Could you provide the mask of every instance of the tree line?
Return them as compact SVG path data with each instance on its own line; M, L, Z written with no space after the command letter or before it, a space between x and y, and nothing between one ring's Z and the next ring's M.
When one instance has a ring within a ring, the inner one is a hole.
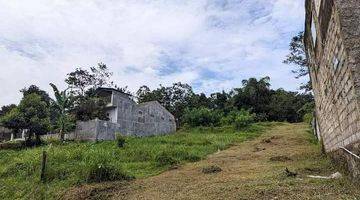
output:
M231 112L245 110L252 114L255 114L255 121L279 121L298 122L302 121L305 114L312 112L313 102L313 98L312 94L308 93L291 92L280 89L274 90L270 88L270 77L265 77L260 79L252 78L242 81L241 87L235 88L228 92L224 91L213 93L208 96L203 93L196 94L190 85L181 83L175 83L171 86L166 87L162 86L153 90L146 86L142 86L136 93L137 98L139 103L150 101L157 101L170 111L174 115L177 120L178 125L182 125L189 122L189 116L192 112L195 115L206 110L210 113L219 116L218 118L227 117ZM213 124L204 122L202 125L206 125ZM204 115L198 117L205 117ZM221 120L214 120L218 122Z

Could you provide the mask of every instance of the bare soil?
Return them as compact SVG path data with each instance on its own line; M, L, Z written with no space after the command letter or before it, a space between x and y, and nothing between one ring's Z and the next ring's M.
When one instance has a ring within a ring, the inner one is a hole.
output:
M326 156L322 154L319 145L315 145L311 135L308 131L307 125L301 124L286 124L273 128L254 140L238 144L228 149L209 156L208 158L199 162L187 164L165 172L156 176L144 179L139 179L128 182L118 182L90 185L74 188L66 194L65 199L122 199L126 200L139 199L202 199L206 200L213 199L293 199L360 199L360 190L347 177L336 180L324 180L307 178L307 175L329 175L337 171ZM203 169L216 165L221 169L214 173L203 174ZM293 176L287 176L286 169L297 174Z

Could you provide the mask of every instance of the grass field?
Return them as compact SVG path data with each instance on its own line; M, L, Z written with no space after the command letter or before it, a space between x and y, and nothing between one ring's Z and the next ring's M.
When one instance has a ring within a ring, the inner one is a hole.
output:
M297 124L290 124L286 123L269 129L258 137L252 140L237 144L223 151L210 155L198 162L184 164L179 167L151 177L125 182L114 182L91 184L73 188L65 194L65 199L70 200L100 199L129 200L145 199L150 200L166 199L177 200L193 199L200 200L224 199L229 200L268 200L272 199L287 200L319 200L360 199L359 185L352 182L346 174L333 163L326 155L321 152L321 146L314 140L314 136L309 129L308 125L303 123ZM319 179L307 177L309 175L328 176L338 171L343 174L343 178L335 179ZM222 170L209 173L204 173L204 169L209 169L215 166ZM293 174L286 173L286 167Z
M19 150L0 150L0 199L49 199L58 198L62 196L65 190L71 187L88 183L96 180L97 176L113 179L134 177L135 178L143 178L152 176L160 173L175 165L187 162L194 162L203 159L208 155L227 148L234 144L257 137L266 129L276 123L254 124L246 130L240 132L236 131L231 127L211 128L199 128L187 130L183 130L173 135L142 138L131 137L126 138L127 142L124 148L117 147L116 141L102 142L68 142L64 144L50 143L41 147ZM40 181L41 155L44 150L47 152L48 158L45 183Z

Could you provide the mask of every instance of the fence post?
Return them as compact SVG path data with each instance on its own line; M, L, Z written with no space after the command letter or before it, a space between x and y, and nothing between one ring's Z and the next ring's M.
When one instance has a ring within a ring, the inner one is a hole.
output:
M46 151L43 151L42 154L41 170L41 173L40 178L42 182L45 182L46 178L45 175L46 167L47 155Z

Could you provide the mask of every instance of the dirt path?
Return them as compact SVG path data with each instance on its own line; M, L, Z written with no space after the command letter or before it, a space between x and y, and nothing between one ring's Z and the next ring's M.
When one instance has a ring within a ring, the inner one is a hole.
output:
M154 177L136 180L120 186L107 186L101 190L97 189L92 192L97 198L104 197L115 199L205 199L284 199L353 199L360 196L359 191L345 178L338 180L318 180L307 178L306 175L328 175L336 171L325 156L321 154L318 146L312 143L310 134L306 130L306 125L300 124L291 124L275 127L253 141L242 143L229 149L210 156L205 160L195 163L186 164L178 169L168 171ZM222 170L220 173L204 174L201 169L213 165L219 166ZM295 178L286 176L284 171L286 167L291 171L295 171L300 174Z

